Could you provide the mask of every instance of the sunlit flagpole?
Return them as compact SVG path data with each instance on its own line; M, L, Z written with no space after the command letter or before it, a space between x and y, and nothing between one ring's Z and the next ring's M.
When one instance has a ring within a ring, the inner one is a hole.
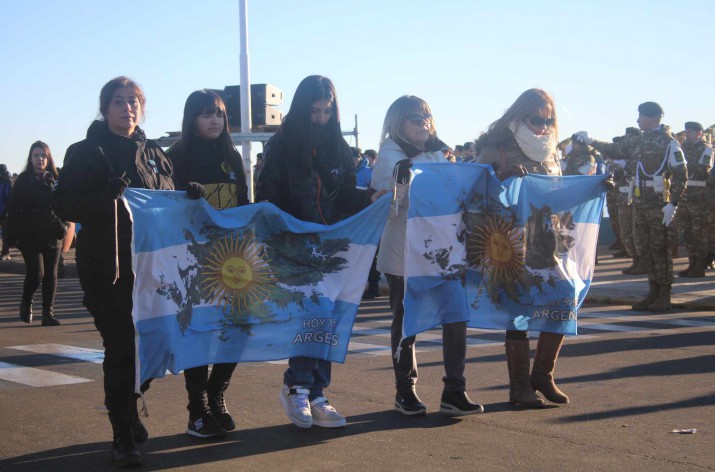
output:
M240 91L241 133L246 134L251 132L252 125L251 120L250 83L249 57L248 50L247 15L247 0L239 0L240 24ZM242 154L249 193L248 197L250 201L254 201L253 182L253 166L251 154L251 143L249 139L242 141Z

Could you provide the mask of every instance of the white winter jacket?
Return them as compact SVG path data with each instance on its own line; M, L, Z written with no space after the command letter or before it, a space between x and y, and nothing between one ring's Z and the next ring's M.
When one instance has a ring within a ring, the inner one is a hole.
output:
M404 258L408 202L408 186L400 186L397 190L397 205L398 211L395 215L394 206L390 209L388 220L382 235L377 261L377 270L384 273L399 276L404 276ZM371 183L371 187L378 191L385 189L391 192L395 190L395 184L393 176L393 172L396 162L407 158L405 152L392 140L388 138L381 144L373 171ZM424 152L412 158L412 162L448 162L440 151L433 152Z

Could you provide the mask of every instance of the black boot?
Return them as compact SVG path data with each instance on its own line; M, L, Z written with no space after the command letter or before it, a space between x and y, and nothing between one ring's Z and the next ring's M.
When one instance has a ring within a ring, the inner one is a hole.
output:
M687 268L682 271L680 271L676 274L680 277L689 277L689 275L693 270L695 266L695 257L693 256L689 256L689 263Z
M21 322L22 321L26 323L30 323L33 319L32 308L32 301L27 301L23 299L21 301L19 309Z
M378 281L369 281L368 285L368 289L364 292L363 299L374 299L379 297L380 295L379 290L379 286Z
M705 277L706 261L705 256L694 256L694 262L692 268L687 275L687 277L692 278L698 278Z
M53 307L52 306L48 307L43 307L42 319L41 326L60 326L60 321L55 318L53 311Z
M482 405L472 402L464 391L459 392L443 392L441 398L440 409L440 413L457 416L462 416L483 413L484 409Z
M109 412L109 416L113 432L113 439L111 452L113 462L121 467L138 467L142 465L141 460L141 456L137 448L131 422L131 411L123 411Z
M227 431L233 431L236 427L235 422L225 404L224 394L229 385L236 364L214 364L212 371L207 383L207 389L208 405L214 419L218 422L221 427Z
M395 406L395 410L405 415L409 416L426 415L426 406L421 401L414 390L414 388L404 393L397 392L394 405Z

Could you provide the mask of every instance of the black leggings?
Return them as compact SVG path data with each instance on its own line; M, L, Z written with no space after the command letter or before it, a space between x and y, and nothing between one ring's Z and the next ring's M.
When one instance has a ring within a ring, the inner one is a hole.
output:
M43 309L47 309L53 306L57 287L57 270L60 253L60 247L40 249L21 248L21 252L26 266L26 276L24 280L22 299L26 302L31 302L37 289L42 281L42 305Z

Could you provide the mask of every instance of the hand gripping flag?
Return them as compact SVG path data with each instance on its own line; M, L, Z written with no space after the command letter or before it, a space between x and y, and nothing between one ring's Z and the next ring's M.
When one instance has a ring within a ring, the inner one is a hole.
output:
M139 383L151 378L163 377L167 370L175 374L186 368L216 363L277 360L298 356L306 356L340 362L344 361L351 331L389 206L389 196L384 196L359 214L331 226L299 221L270 204L262 203L220 211L215 210L203 200L188 200L183 192L155 191L128 189L125 195L133 220L133 267L135 274L133 314L137 337Z
M489 167L475 164L436 164L415 164L410 186L405 255L405 310L404 335L410 336L444 323L467 321L469 326L490 329L528 330L575 334L578 309L586 296L593 273L597 238L604 200L603 176L581 176L555 177L536 175L510 179L500 184Z

